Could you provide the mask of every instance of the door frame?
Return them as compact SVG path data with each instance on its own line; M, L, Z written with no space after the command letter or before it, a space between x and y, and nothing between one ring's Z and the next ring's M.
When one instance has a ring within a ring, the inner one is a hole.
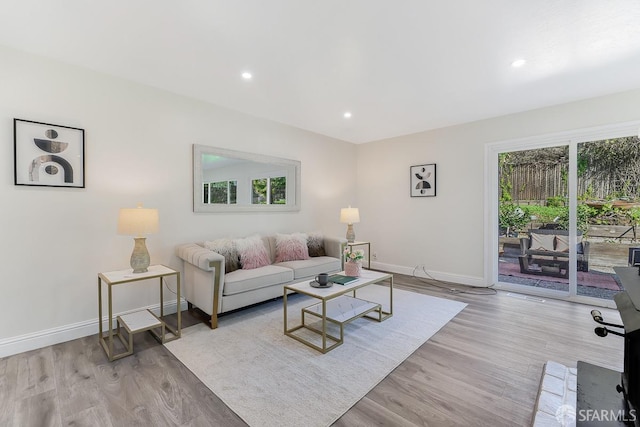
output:
M576 268L569 269L569 292L550 290L498 281L498 207L499 193L498 170L498 154L502 152L526 150L556 146L569 145L569 178L568 182L569 194L570 228L570 241L574 241L576 235L577 177L577 145L580 143L640 134L640 121L634 121L547 134L515 139L493 142L485 144L484 184L485 194L484 218L485 222L484 282L498 289L545 297L565 300L592 305L615 308L614 301L591 297L577 295L576 274ZM576 259L575 248L570 251L569 265L576 266Z

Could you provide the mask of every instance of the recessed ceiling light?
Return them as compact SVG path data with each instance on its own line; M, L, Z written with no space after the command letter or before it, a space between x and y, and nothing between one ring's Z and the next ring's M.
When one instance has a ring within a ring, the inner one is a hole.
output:
M512 67L517 68L524 66L526 64L526 60L524 59L518 59L514 61L511 64Z
M352 117L352 113L350 112L345 112L343 115L344 118L348 118L347 119Z
M242 74L242 78L246 80L248 80L252 79L252 74L249 72L243 72Z

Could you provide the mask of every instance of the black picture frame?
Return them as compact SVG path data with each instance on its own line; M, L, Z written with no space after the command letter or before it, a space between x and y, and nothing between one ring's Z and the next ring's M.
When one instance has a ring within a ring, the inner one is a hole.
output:
M640 266L640 247L635 247L637 248L629 248L629 255L628 264L631 266Z
M415 165L410 167L410 197L436 197L436 163L431 164Z
M84 129L14 118L14 185L80 188L85 188L85 158Z

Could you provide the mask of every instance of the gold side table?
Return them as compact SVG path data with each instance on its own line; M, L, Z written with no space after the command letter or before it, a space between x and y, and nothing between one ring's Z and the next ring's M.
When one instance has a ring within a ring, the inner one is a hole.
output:
M369 241L353 241L355 242L347 243L347 246L351 247L352 248L356 246L367 246L367 258L368 264L367 269L371 270L371 245Z
M111 361L133 354L133 335L139 332L148 331L162 344L181 338L180 284L180 272L163 265L148 266L148 271L144 273L132 273L132 269L98 273L99 342ZM117 326L114 333L113 324L112 288L118 285L155 278L159 278L160 294L160 317L157 316L149 310L141 310L116 317ZM176 290L177 302L177 327L173 327L162 320L164 313L163 278L175 275L177 284ZM103 332L103 314L102 285L103 281L107 285L108 301L108 332ZM125 351L117 354L114 353L114 340L116 336L124 346ZM124 338L122 329L126 330L129 339Z

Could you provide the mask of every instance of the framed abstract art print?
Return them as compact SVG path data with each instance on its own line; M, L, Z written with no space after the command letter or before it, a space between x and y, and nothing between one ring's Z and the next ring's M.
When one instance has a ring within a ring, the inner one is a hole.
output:
M85 188L84 166L84 130L70 127L18 119L14 119L14 184L18 185Z
M436 164L426 164L422 165L410 166L410 193L411 197L431 197L436 196Z

